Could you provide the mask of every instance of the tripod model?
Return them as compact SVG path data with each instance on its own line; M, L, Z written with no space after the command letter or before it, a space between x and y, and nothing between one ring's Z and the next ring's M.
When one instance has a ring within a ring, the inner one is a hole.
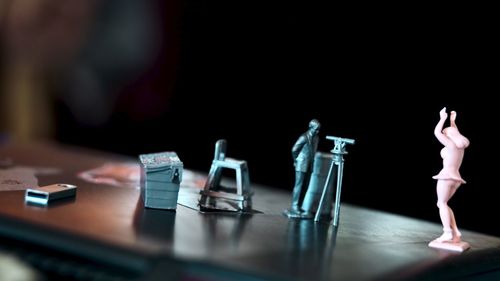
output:
M344 160L343 155L347 154L346 147L345 149L346 144L354 144L355 140L346 138L342 138L333 136L327 136L326 139L334 141L335 145L331 152L333 156L327 177L323 190L319 204L314 220L316 222L320 220L321 213L325 207L327 199L326 197L335 165L337 166L337 178L335 200L335 206L333 218L333 225L338 226L339 215L340 209L340 199L342 184L343 172Z

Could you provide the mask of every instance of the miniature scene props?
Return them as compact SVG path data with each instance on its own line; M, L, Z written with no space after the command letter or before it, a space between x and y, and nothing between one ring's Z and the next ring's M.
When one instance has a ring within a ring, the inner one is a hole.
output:
M222 139L216 142L214 157L205 186L200 192L200 197L199 201L200 211L217 211L246 212L252 210L252 199L253 192L251 191L248 166L246 161L229 158L225 157L227 144L226 140ZM232 187L222 186L222 173L224 169L235 171L236 179L236 186Z
M323 208L321 212L321 216L330 216L333 197L333 187L334 179L336 176L336 168L330 172L330 167L333 156L331 153L320 152L318 151L315 156L313 164L313 169L308 187L301 207L304 213L303 218L313 218L317 210L326 182L328 174L330 178L328 185L327 193L324 200L326 200Z
M347 154L346 145L355 143L354 139L343 138L332 136L327 136L326 138L335 142L335 145L330 154L317 151L320 124L318 120L314 119L309 122L309 129L299 137L292 148L292 153L296 174L294 187L292 197L291 207L282 213L289 218L306 219L310 219L314 218L314 221L319 221L321 217L328 216L329 218L331 214L333 195L333 180L336 176L335 208L333 216L333 223L336 227L338 224L340 209L340 198L342 185L344 160L343 155Z
M182 180L183 164L175 152L160 152L162 153L143 154L139 156L141 167L141 196L144 202L144 207L149 208L175 210L177 206L177 202L180 185Z
M333 225L338 226L340 210L340 199L342 186L343 174L344 160L343 155L347 154L346 147L345 149L346 144L354 144L355 140L346 138L342 138L333 136L327 136L326 139L334 141L335 145L332 151L333 157L320 201L315 217L314 221L319 221L324 208L329 200L326 195L329 194L330 181L332 180L334 167L336 164L337 168L337 180L335 198L335 207L333 217Z

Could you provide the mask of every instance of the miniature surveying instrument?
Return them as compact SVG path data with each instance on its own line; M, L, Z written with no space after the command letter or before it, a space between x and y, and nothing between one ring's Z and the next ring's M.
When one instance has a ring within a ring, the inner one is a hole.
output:
M347 144L354 144L355 140L346 138L342 138L333 136L327 136L326 139L334 141L334 147L331 151L333 157L330 166L317 211L314 220L316 222L320 220L321 213L326 206L326 201L330 201L326 197L330 184L333 172L335 166L337 166L337 177L335 199L335 205L333 217L333 225L337 226L338 224L340 208L340 198L342 186L343 172L344 160L343 155L347 154L346 147Z

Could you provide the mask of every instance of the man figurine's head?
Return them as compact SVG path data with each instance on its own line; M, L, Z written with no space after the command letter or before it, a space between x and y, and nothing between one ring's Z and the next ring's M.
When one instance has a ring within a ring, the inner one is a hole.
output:
M320 126L321 126L318 120L316 119L312 119L309 123L309 131L313 134L311 135L315 135L319 133Z

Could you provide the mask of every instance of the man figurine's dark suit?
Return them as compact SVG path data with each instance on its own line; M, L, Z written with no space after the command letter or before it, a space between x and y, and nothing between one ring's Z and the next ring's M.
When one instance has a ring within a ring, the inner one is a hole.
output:
M300 217L303 212L301 208L303 198L309 184L313 163L319 140L318 135L320 127L319 120L314 119L309 122L309 129L298 138L292 149L292 155L294 160L295 172L295 183L292 197L291 208L285 211L285 215L292 217Z

